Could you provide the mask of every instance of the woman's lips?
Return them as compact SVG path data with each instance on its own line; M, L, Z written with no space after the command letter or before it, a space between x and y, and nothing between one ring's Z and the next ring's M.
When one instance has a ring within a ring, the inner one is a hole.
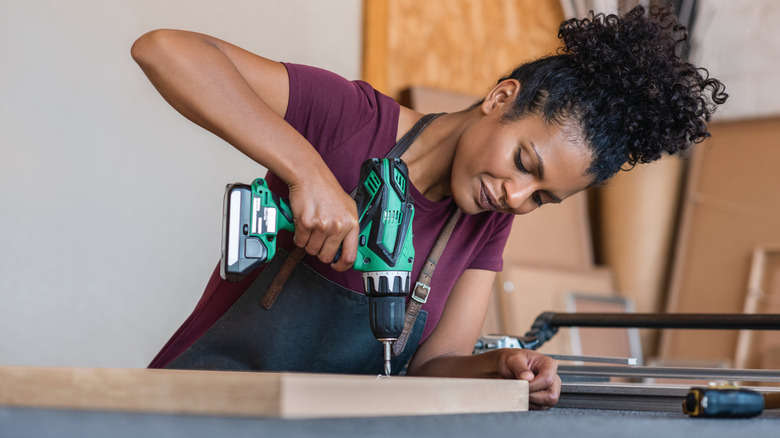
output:
M498 206L493 203L492 198L484 185L485 184L481 184L479 199L479 203L482 208L487 211L494 210L498 210Z

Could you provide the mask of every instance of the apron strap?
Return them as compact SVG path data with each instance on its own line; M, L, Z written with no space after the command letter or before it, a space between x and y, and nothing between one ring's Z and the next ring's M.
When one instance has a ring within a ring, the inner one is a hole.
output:
M430 284L435 267L439 260L460 216L461 211L456 207L449 217L447 222L438 237L419 275L411 296L407 304L403 331L401 335L393 344L393 355L398 356L404 351L407 341L421 309L427 300L430 289Z
M411 145L426 127L434 120L445 113L432 113L425 115L415 123L415 124L396 144L387 154L385 157L391 159L400 158L403 154Z
M305 254L305 250L297 246L289 255L282 266L264 295L263 296L261 302L261 306L267 310L270 310L277 298L282 288L297 265Z

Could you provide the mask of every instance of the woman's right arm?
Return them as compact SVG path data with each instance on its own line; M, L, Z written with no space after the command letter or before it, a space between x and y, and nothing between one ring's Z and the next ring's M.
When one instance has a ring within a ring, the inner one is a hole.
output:
M342 256L334 268L344 271L353 265L357 247L357 214L354 201L342 188L312 145L283 119L286 112L289 94L289 78L285 67L280 63L258 56L226 42L203 34L173 30L155 30L140 37L132 47L132 55L154 86L170 105L190 120L220 137L285 181L290 189L290 200L296 227L294 242L325 263L331 261L342 244Z

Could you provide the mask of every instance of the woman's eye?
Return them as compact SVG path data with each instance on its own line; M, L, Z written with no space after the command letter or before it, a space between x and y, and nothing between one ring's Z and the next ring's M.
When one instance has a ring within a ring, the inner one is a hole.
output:
M516 161L516 165L519 170L524 173L529 173L525 166L523 165L522 160L522 150L518 149L515 160Z
M542 200L540 195L539 192L534 192L532 195L532 200L536 203L538 207L540 207L545 204L544 203Z

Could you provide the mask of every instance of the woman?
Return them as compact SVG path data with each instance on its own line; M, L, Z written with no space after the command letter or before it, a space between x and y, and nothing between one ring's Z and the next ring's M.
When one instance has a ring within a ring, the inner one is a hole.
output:
M716 105L727 99L721 83L675 55L686 35L670 9L655 9L648 17L640 6L622 17L598 15L563 22L558 33L565 46L557 54L521 66L490 89L482 101L462 111L429 118L399 105L361 81L351 82L320 69L271 61L209 36L181 31L157 30L140 37L131 53L162 96L184 116L217 135L269 170L267 181L274 192L289 197L296 227L294 236L279 236L279 247L290 251L299 246L308 254L289 279L272 310L258 309L256 304L280 269L284 253L240 283L224 282L216 270L195 310L152 363L152 367L348 372L378 373L381 368L362 368L381 348L368 330L364 300L352 310L352 300L363 296L361 274L349 269L355 261L358 236L357 210L349 193L356 185L362 160L382 157L416 125L419 136L402 140L415 206L414 230L415 262L412 277L416 279L439 233L454 210L462 211L430 284L430 293L399 362L408 362L408 375L515 378L530 381L530 407L543 408L554 405L561 389L555 362L533 351L514 349L471 355L483 321L496 271L502 269L501 255L514 215L528 213L547 203L557 203L586 188L601 184L624 166L650 162L709 136L705 125ZM331 263L340 247L341 258Z

